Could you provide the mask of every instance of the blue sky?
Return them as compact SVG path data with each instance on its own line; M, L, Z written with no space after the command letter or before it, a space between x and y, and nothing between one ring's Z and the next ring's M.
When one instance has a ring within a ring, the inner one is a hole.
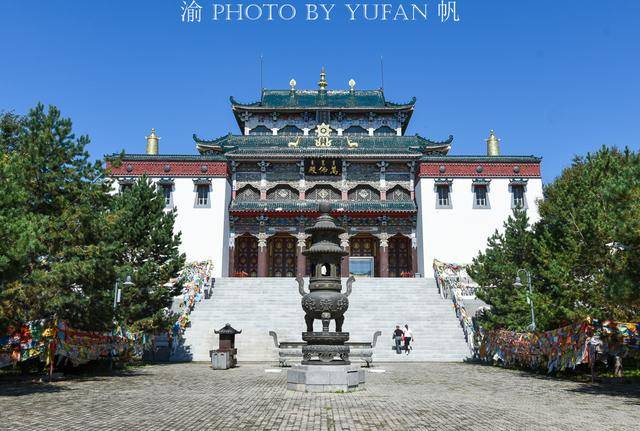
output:
M120 151L143 152L149 128L155 127L161 137L161 153L196 153L191 134L210 137L238 131L227 100L231 94L241 101L258 100L260 87L259 56L264 55L264 85L268 88L286 88L292 76L301 88L315 88L321 65L326 65L330 89L347 88L348 79L355 78L358 88L380 87L379 57L384 56L384 85L388 100L405 101L416 95L418 101L409 131L437 140L455 135L452 154L483 154L488 130L494 128L502 141L503 154L542 155L545 181L551 181L574 157L604 145L629 146L638 151L640 135L640 2L633 0L602 1L588 0L457 0L460 22L439 22L435 0L428 2L429 19L425 22L350 22L343 3L336 3L332 21L213 22L211 1L199 3L204 7L202 23L186 24L180 21L181 0L130 1L46 0L0 0L0 37L3 43L0 71L0 109L24 113L38 101L59 106L73 120L77 132L91 135L90 151L94 157ZM305 3L291 1L302 14Z

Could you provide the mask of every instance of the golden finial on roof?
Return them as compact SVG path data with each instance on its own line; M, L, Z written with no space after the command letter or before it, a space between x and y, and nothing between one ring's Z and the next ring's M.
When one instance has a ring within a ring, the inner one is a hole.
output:
M146 154L153 155L157 155L159 150L159 146L158 143L160 138L156 134L155 128L150 129L152 130L150 135L146 137L147 143L146 150Z
M296 80L292 78L289 83L291 92L295 92L295 87L297 84Z
M349 80L348 84L350 88L350 92L354 93L356 82L353 78Z
M327 84L328 86L326 79L325 67L323 65L322 67L320 77L320 82L319 80L318 85L320 89L320 91L322 91L326 90Z
M487 155L490 156L499 156L500 154L500 139L498 139L495 135L494 130L490 130L490 134L488 139L486 140L487 146Z

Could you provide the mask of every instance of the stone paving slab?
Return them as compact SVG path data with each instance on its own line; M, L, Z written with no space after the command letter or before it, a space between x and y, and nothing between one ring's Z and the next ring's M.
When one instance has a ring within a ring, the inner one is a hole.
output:
M1 384L0 389L0 429L15 430L39 429L56 430L367 430L640 430L640 387L633 385L604 386L574 383L508 370L476 365L432 363L379 364L374 368L385 373L367 373L367 385L363 392L327 394L300 393L286 390L286 372L267 372L271 364L243 364L237 369L215 372L203 363L146 366L124 375L74 380L49 384Z

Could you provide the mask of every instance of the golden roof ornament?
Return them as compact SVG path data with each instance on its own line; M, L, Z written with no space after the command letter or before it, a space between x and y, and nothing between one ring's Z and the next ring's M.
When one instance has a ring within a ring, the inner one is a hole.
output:
M356 81L353 78L349 80L348 84L350 88L350 92L353 93L355 90Z
M326 91L326 88L328 84L326 80L326 75L325 68L326 67L322 66L320 77L320 82L319 80L318 85L319 87L322 92Z
M499 156L500 154L500 139L498 139L495 135L494 130L490 130L490 134L488 139L486 140L487 146L487 156Z
M330 147L333 141L330 139L331 131L331 127L323 122L322 124L318 125L316 130L317 138L315 141L315 145L318 147Z
M146 154L151 155L157 155L159 150L159 145L158 145L160 137L159 138L156 134L155 128L151 128L151 133L149 136L145 137L147 141L146 152Z

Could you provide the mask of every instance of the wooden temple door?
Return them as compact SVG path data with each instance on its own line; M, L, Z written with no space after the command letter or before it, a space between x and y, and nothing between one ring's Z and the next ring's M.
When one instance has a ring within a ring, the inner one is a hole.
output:
M395 235L388 240L389 277L401 277L403 273L407 275L411 273L412 269L411 252L411 240L405 236L399 235Z
M371 235L363 235L359 234L350 238L349 242L350 252L350 256L357 257L373 257L374 263L374 276L379 277L379 268L378 255L379 239Z
M247 277L257 277L258 267L258 242L257 238L249 234L245 234L236 238L235 249L235 259L234 263L235 267L235 272L232 276Z
M290 235L275 235L268 239L268 277L296 277L296 257L297 239Z

